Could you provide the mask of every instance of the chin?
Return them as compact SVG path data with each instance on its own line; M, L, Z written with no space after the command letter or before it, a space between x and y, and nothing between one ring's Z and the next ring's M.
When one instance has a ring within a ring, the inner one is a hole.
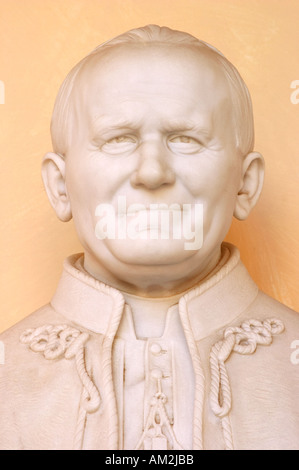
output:
M111 253L120 261L126 264L145 265L153 266L156 265L170 265L183 262L193 256L197 252L193 250L186 250L184 244L184 240L146 240L138 239L136 240L118 240L110 241L108 248Z

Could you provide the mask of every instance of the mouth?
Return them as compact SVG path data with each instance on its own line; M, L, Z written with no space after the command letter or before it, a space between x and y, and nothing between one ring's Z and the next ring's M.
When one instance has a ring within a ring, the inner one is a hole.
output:
M128 216L136 215L140 215L144 214L144 215L164 213L182 212L184 210L183 209L180 204L174 204L168 205L164 203L156 203L154 204L150 204L146 205L142 204L132 204L128 207L126 212L124 213Z
M134 240L138 239L169 240L188 240L197 239L192 243L183 242L187 245L186 250L199 249L202 237L203 215L202 204L189 204L173 203L169 205L165 203L152 203L148 204L136 203L127 205L125 199L121 199L115 212L115 206L105 204L96 208L95 216L100 217L95 229L97 238L102 239L107 238L125 240L130 239Z

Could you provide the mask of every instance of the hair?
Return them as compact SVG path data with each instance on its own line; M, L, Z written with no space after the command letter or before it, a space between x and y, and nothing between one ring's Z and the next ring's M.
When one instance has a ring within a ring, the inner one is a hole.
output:
M147 26L131 30L116 37L100 45L78 63L69 73L63 82L60 88L56 99L52 116L51 127L51 131L53 151L65 157L72 134L71 120L69 118L72 111L72 92L76 83L76 78L80 71L89 60L96 55L100 55L105 50L125 44L166 44L190 46L198 48L200 53L208 52L210 57L218 64L223 72L229 88L233 112L233 127L235 130L236 148L240 151L243 156L253 150L254 142L254 128L252 106L250 95L247 87L240 74L230 61L219 51L211 45L198 39L190 34L155 25L147 25Z

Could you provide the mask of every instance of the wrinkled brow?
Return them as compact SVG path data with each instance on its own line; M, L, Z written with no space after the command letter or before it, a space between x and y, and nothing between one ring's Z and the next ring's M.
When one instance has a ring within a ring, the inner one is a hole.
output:
M117 129L128 129L137 130L143 121L143 117L133 116L135 117L123 116L114 116L103 115L95 117L91 123L91 132L98 133L102 131ZM175 118L171 119L161 119L160 126L161 130L169 132L182 131L196 131L208 135L210 132L207 123L202 123L202 119L194 120L182 118Z
M128 117L122 116L111 116L104 115L96 117L92 122L91 125L92 130L96 132L101 131L99 130L104 129L131 128L137 128L140 121L137 117L134 119Z

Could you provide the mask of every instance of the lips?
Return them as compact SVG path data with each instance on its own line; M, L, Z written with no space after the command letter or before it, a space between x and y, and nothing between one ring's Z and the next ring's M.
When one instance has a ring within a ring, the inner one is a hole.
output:
M160 203L162 204L158 204L142 205L141 203L139 208L137 204L133 204L129 206L126 212L126 215L131 216L131 215L140 214L161 213L166 212L171 213L175 211L176 212L182 212L182 208L181 205L177 204L173 205L173 207L166 204Z

